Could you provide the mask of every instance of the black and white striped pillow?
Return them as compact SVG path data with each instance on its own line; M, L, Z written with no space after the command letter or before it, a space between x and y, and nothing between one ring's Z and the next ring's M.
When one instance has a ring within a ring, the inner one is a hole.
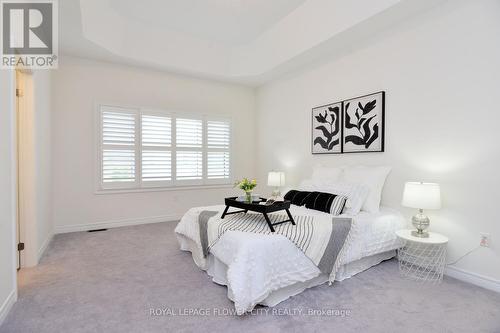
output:
M289 201L294 205L300 206L304 205L308 197L312 192L304 191L291 190L285 194L284 199Z
M341 214L345 206L348 199L346 196L338 195L329 193L321 192L312 192L307 198L305 204L306 208L312 209L332 214L332 215L336 216Z

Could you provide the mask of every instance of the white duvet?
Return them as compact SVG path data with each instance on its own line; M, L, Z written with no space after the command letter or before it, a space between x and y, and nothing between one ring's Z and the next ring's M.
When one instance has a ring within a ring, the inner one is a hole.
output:
M225 283L228 287L228 293L235 304L238 315L252 310L254 306L266 298L271 292L291 285L298 282L304 282L317 277L320 273L319 269L289 240L285 237L280 235L267 235L246 233L238 231L227 231L211 249L211 254L227 266L227 275ZM360 213L353 218L352 230L348 242L345 246L340 259L342 264L347 264L365 257L391 250L397 248L399 243L395 235L395 231L404 227L406 223L401 214L394 210L382 207L380 212L376 214ZM185 214L175 229L182 250L190 251L196 264L205 271L208 267L207 259L203 258L199 232L198 219L199 213L204 210L210 210L222 213L224 206L194 207ZM290 209L292 215L325 215L326 213L292 205Z

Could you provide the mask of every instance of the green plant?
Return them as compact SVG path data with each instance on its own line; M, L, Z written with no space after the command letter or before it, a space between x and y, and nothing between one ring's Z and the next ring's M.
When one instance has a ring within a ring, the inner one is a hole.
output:
M257 183L255 179L251 180L245 178L240 181L236 181L234 185L234 187L237 187L241 189L246 192L252 191L257 185Z

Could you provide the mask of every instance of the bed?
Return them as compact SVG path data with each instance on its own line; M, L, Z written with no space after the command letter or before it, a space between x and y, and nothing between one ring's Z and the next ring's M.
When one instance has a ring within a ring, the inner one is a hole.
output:
M176 235L182 250L191 252L193 260L199 268L206 271L215 283L228 286L228 297L234 302L237 313L242 314L252 310L257 304L273 306L309 288L328 282L330 277L322 272L288 239L279 235L267 235L255 234L238 231L226 231L205 257L200 244L199 217L202 211L217 211L215 218L219 218L225 206L214 206L192 208L185 214L175 229ZM360 212L352 216L347 214L339 215L353 218L348 241L344 244L334 280L341 281L395 256L396 250L401 244L394 232L406 226L406 221L398 211L382 206L377 213ZM329 214L299 206L291 205L290 211L293 215L324 216Z

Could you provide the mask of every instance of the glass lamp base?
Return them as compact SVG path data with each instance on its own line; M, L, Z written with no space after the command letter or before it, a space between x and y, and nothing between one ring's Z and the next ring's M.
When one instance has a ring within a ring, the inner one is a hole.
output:
M428 232L424 231L429 227L430 223L430 219L427 216L423 214L423 210L419 209L419 213L412 217L412 225L417 229L411 232L412 237L413 236L423 238L428 238L429 236Z
M429 233L422 230L415 230L411 232L411 235L417 237L423 238L427 238L429 237Z

